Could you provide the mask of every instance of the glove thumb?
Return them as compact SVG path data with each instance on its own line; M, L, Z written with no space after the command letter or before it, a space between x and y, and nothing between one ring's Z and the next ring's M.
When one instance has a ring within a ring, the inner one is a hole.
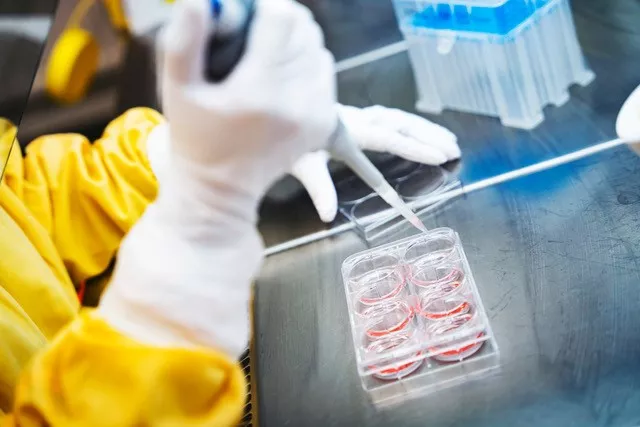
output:
M319 151L306 154L299 159L295 164L291 173L295 177L301 182L308 192L321 219L325 222L330 222L334 220L337 213L337 194L327 165L329 157L327 151Z
M210 12L207 0L182 0L176 4L171 18L160 37L162 47L164 71L175 81L182 83L186 83L193 80L198 81L203 79L205 47L207 36Z

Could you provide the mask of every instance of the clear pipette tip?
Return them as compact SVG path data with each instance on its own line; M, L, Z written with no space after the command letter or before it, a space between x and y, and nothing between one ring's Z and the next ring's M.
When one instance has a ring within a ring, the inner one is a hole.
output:
M397 210L401 215L422 232L427 232L428 230L418 217L400 197L386 181L381 185L374 189L384 201Z
M352 141L343 123L339 120L338 125L332 137L329 150L335 158L343 161L366 183L384 200L392 207L396 209L401 215L422 232L427 232L427 229L417 216L406 204L386 180L380 172L363 153L361 149Z
M426 227L420 219L414 214L413 213L414 218L408 218L411 223L422 232L425 233L428 231Z

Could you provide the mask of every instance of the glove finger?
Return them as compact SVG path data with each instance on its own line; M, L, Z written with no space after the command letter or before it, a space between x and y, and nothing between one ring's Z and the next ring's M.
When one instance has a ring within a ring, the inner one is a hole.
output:
M437 149L446 155L448 160L458 159L461 155L461 151L457 143L457 137L449 130L437 124L416 115L396 109L391 109L380 106L376 106L366 109L367 112L373 115L373 121L378 125L394 129L406 136L426 145L430 145Z
M618 115L616 123L616 131L619 137L632 140L640 136L640 86L638 86L627 99L623 105Z
M407 160L430 165L440 165L446 163L449 159L447 155L437 147L428 145L418 140L406 136L394 130L379 126L371 126L365 129L361 129L357 137L363 141L367 141L365 148L373 151L386 152L397 155Z
M208 26L211 19L207 0L183 0L176 3L171 19L161 35L165 72L172 80L184 83L203 80L205 47L208 31Z
M337 110L341 118L344 123L355 123L363 125L368 125L370 121L369 116L363 109L356 107L339 104L337 104Z
M291 174L298 179L306 189L311 198L320 217L325 222L330 222L334 220L337 213L337 196L335 188L327 166L328 159L328 155L324 150L306 154L299 159L294 166Z

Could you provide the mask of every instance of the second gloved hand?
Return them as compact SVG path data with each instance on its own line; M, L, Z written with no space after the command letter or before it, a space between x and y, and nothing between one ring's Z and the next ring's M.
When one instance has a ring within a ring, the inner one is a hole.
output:
M429 165L440 165L459 158L461 154L455 135L445 128L420 117L400 110L376 106L363 109L345 106L339 106L338 110L343 123L353 139L362 149L394 154L408 160ZM325 150L304 154L293 167L292 173L306 188L322 220L328 223L335 218L337 211L337 194L327 166L329 155Z

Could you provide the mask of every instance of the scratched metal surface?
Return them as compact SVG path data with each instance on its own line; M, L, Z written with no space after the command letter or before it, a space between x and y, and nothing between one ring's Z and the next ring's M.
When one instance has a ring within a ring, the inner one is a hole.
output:
M255 317L261 424L267 426L487 426L639 426L640 418L640 159L624 147L579 162L461 198L425 220L429 227L447 226L459 231L501 350L503 367L499 375L409 402L395 409L377 412L362 391L356 370L339 268L345 257L366 247L354 234L347 234L268 258L256 286ZM531 134L502 128L488 119L450 113L434 118L455 129L466 153L463 178L476 179L504 170L534 157L559 153L613 136L615 115L625 97L640 81L640 3L620 0L573 1L580 38L598 78L591 87L573 92L572 102L548 115L547 123ZM412 76L397 57L343 79L340 83L354 89L341 95L349 100L365 102L367 96L398 95L388 87ZM412 107L411 91L407 89L404 97L397 97L400 106Z
M347 1L337 0L296 0L309 8L313 13L319 25L323 28L326 44L337 60L348 58L403 40L397 25L391 1L351 0Z
M499 375L413 401L395 409L377 412L367 400L357 376L342 283L339 270L342 260L366 246L351 233L268 258L262 275L257 283L256 316L261 425L390 426L640 426L640 264L640 159L624 147L577 164L481 192L453 202L446 210L424 220L428 226L451 226L460 234L502 353L502 370Z

